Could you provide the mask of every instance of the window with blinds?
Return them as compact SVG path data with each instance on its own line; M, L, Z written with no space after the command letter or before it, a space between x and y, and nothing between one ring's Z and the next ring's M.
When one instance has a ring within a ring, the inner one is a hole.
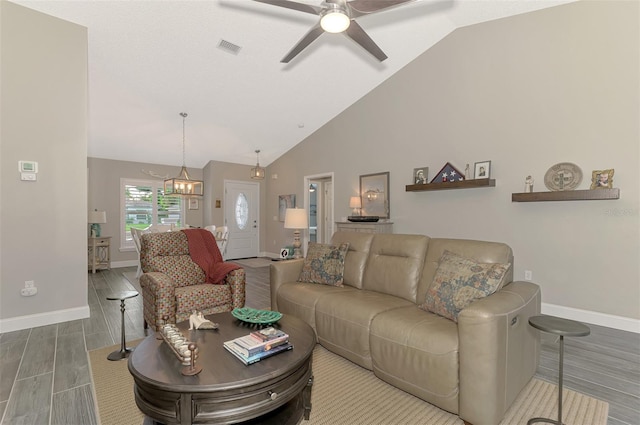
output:
M184 214L184 203L181 197L169 196L164 196L163 181L152 181L121 179L121 203L122 207L121 232L122 247L134 247L130 228L144 229L152 225L172 225L176 227L182 227Z

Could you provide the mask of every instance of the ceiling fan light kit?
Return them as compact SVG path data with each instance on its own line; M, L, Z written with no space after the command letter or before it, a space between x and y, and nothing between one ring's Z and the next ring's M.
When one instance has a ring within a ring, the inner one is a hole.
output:
M350 26L350 19L347 10L343 6L336 4L330 4L321 14L320 25L325 32L332 33L339 33L344 31Z
M326 0L319 6L301 3L289 0L253 0L259 2L320 16L320 21L306 33L281 61L283 63L288 63L321 35L325 32L334 33L343 33L358 44L381 62L385 60L387 56L358 23L355 18L393 8L417 0Z

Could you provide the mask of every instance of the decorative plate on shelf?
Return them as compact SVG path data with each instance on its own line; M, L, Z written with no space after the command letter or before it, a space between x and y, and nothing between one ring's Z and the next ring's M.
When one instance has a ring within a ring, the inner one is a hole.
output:
M236 318L244 322L250 323L267 325L272 324L276 322L282 318L282 313L276 311L264 310L259 310L247 307L241 308L236 308L230 313Z
M582 182L582 171L578 166L572 163L565 162L556 164L549 168L544 177L544 181L545 185L549 190L554 191L574 190Z

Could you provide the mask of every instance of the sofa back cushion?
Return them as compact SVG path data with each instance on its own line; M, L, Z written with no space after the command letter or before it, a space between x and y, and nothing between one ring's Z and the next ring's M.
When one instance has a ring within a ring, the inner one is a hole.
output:
M349 286L362 289L362 284L364 271L369 254L374 235L369 233L347 232L335 232L331 240L331 244L338 245L349 242L349 249L345 257L344 274L343 284Z
M180 287L204 283L205 279L205 275L202 269L195 263L190 258L187 238L183 231L175 231L173 232L151 233L143 234L141 238L141 245L140 260L143 273L154 272L159 272L167 275Z
M372 243L363 278L363 289L375 291L399 297L415 303L417 299L417 288L424 265L425 258L430 238L422 235L386 234L376 234ZM420 302L424 301L423 297Z
M510 247L503 243L471 240L457 239L431 238L422 274L418 289L417 298L418 304L422 303L426 299L426 295L432 283L441 258L445 251L447 250L464 257L472 259L480 263L499 263L512 265L505 274L499 286L499 288L513 281L513 253Z

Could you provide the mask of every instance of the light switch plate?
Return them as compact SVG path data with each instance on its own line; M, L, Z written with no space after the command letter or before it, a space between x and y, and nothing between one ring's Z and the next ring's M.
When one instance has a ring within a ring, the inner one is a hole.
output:
M21 172L21 180L24 181L36 181L37 179L37 175L34 173L27 173L23 172L22 174Z

